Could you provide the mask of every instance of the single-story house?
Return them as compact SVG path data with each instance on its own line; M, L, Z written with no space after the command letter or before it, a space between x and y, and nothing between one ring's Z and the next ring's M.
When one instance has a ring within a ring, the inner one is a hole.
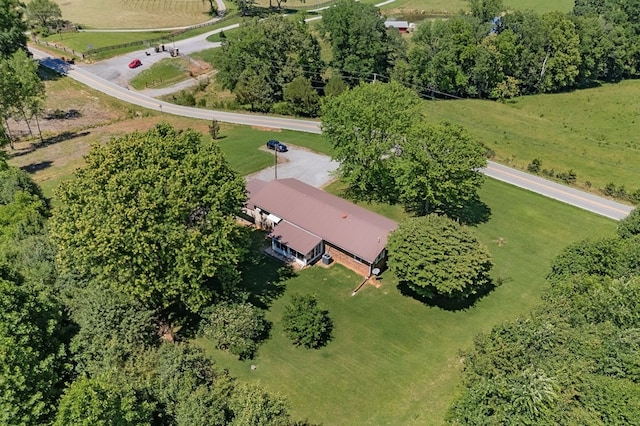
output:
M388 235L398 227L396 222L343 199L328 193L295 179L281 179L268 182L256 179L247 182L248 199L245 213L251 217L257 227L270 230L271 246L274 251L304 266L317 261L326 252L336 261L365 276L370 276L375 268L383 268L386 264L387 255L386 246Z
M385 28L396 28L398 29L400 33L408 33L409 31L410 26L408 22L409 21L402 21L388 20L383 24L385 24Z

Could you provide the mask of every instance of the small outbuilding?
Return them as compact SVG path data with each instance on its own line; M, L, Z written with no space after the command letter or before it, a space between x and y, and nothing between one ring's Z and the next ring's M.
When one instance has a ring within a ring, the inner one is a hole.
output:
M321 258L334 260L366 277L370 276L375 268L385 268L387 256L386 245L388 235L398 227L396 222L334 195L328 193L295 179L284 179L267 182L255 179L246 183L249 198L244 212L252 218L256 226L270 231L271 247L273 251L303 266L316 262Z
M398 29L400 33L407 33L409 32L410 24L406 21L402 21L388 20L386 21L385 22L385 28L396 28Z

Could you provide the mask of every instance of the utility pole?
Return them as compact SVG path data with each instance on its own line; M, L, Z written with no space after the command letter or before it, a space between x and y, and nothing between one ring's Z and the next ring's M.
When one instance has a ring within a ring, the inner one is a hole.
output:
M277 156L278 150L276 145L276 149L274 150L275 154L274 159L275 180L277 180Z

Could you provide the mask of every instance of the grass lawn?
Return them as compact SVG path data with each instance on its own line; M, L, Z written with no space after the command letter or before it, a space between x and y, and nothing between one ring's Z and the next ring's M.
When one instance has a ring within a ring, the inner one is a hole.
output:
M287 130L277 131L260 130L245 126L229 126L228 130L220 132L223 137L218 142L224 152L227 159L234 169L243 175L247 175L258 171L273 164L273 154L259 149L264 146L268 139L277 139L286 144L304 146L320 152L326 152L326 142L322 136L318 135L291 131Z
M140 90L149 87L158 88L170 86L186 79L190 78L187 69L189 62L188 58L166 58L154 64L149 68L144 70L134 77L130 82L131 86L135 89Z
M313 267L284 282L284 294L273 301L266 317L274 323L271 339L262 346L255 360L243 362L215 349L205 340L197 340L219 364L241 380L259 380L270 389L286 396L289 400L295 417L329 425L376 424L442 424L446 410L458 390L462 361L458 350L470 347L477 332L487 331L494 325L527 313L536 304L545 285L544 277L551 259L568 243L583 238L610 235L616 226L614 222L490 179L481 191L481 198L491 210L491 220L476 227L480 237L489 248L495 261L494 278L502 278L504 284L467 310L454 312L428 306L400 294L396 288L397 282L388 272L382 275L382 287L365 286L354 298L350 294L361 278L338 264L328 269ZM316 294L321 307L328 310L335 326L334 338L327 347L315 351L293 347L282 334L280 320L285 305L295 292ZM256 285L257 275L252 275L250 285ZM496 242L499 237L505 240L500 248ZM403 216L397 208L392 216ZM254 371L249 368L251 364L258 366Z
M550 94L521 97L510 103L474 100L426 102L424 110L429 121L447 120L464 126L473 135L496 153L496 161L515 167L523 169L535 158L542 160L542 168L563 172L573 169L576 173L579 187L588 187L588 180L594 188L601 188L610 182L625 186L628 192L640 189L640 141L637 137L640 132L640 119L638 115L637 100L640 95L640 80L629 80L616 84L609 84L596 88L558 94Z

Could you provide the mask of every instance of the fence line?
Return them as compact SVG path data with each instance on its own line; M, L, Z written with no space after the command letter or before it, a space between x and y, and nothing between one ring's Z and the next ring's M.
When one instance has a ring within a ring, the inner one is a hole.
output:
M222 18L216 21L211 21L198 24L182 29L174 31L168 35L151 39L135 41L116 45L106 46L88 50L83 52L83 56L87 56L107 51L133 46L140 45L140 46L155 43L157 42L170 41L175 37L191 30L214 25L224 20L224 16Z

